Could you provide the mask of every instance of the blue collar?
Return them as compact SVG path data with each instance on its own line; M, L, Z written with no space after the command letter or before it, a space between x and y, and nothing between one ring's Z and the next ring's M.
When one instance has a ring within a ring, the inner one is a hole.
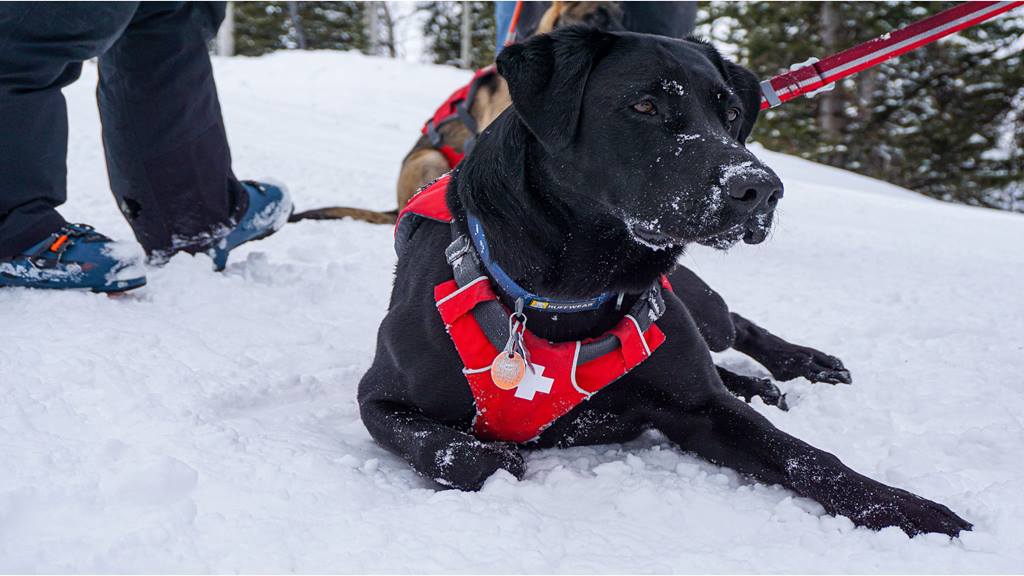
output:
M514 301L522 299L524 307L555 313L565 313L591 311L597 309L614 297L614 293L609 292L603 293L593 298L582 300L556 300L543 297L528 291L515 282L496 262L492 261L482 225L473 214L467 213L467 221L470 234L475 248L492 280Z

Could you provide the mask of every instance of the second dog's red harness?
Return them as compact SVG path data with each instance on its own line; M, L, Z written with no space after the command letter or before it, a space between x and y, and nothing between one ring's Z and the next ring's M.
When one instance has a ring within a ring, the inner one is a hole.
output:
M492 76L497 74L496 66L491 65L477 71L472 78L469 83L455 91L436 111L432 118L427 121L422 129L422 133L428 136L432 146L442 153L448 162L450 168L454 168L472 148L478 129L475 119L471 116L471 108L477 92L481 84ZM445 142L443 136L438 130L441 126L454 121L461 121L471 133L470 137L464 142L460 151Z
M490 367L508 336L509 310L502 305L467 238L460 234L445 252L455 277L434 287L436 306L458 353L476 405L476 417L473 424L475 435L483 439L523 443L534 439L552 423L647 359L667 338L655 323L665 309L661 291L670 287L664 278L643 296L614 328L597 338L571 342L550 342L524 330L523 338L532 368L515 389L507 390L498 387L492 380ZM452 217L444 199L449 177L445 176L418 193L399 214L396 230L396 249L401 253L417 227L427 221L451 224Z

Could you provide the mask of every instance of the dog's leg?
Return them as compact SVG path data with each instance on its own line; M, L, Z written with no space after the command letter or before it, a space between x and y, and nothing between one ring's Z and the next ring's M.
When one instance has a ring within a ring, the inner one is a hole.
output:
M500 469L506 470L521 480L525 473L525 460L515 445L504 443L489 443L480 441L470 434L456 430L402 405L386 401L369 401L361 404L361 418L372 436L378 443L406 459L418 473L443 485L463 490L478 490L493 473Z
M653 409L651 419L654 425L684 450L693 452L716 464L729 467L763 482L783 485L801 495L816 500L831 514L848 516L855 524L875 529L896 525L911 535L934 532L955 536L962 530L969 530L971 525L944 506L899 489L885 485L859 474L842 464L839 459L779 430L742 401L723 393L714 393L697 407L676 409L663 405Z
M849 372L838 358L811 348L790 343L737 314L731 313L732 322L737 332L733 348L746 354L767 368L776 380L786 381L799 377L803 377L812 382L839 383L851 384L852 380Z
M675 295L685 304L705 342L712 351L721 352L733 346L736 335L736 330L728 307L723 298L693 272L684 266L678 265L668 276Z
M789 409L785 396L771 380L746 376L734 373L720 366L716 366L717 372L726 388L735 395L742 397L749 403L754 396L760 397L766 404L776 406L780 409L785 411Z
M789 343L738 314L730 312L723 298L693 272L680 264L668 276L677 297L683 301L694 320L701 335L712 351L720 352L731 347L751 357L767 368L776 380L787 381L801 376L813 382L851 383L850 374L839 359L814 349Z

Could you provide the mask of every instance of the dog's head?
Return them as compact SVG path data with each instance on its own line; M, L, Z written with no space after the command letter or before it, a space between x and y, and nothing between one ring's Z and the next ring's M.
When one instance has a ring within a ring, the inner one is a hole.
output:
M681 41L657 36L607 32L572 26L507 47L497 59L498 70L508 83L515 113L543 148L539 168L556 179L566 205L583 219L624 227L634 242L656 251L695 242L725 249L742 239L748 243L761 243L770 229L776 204L782 196L782 181L743 146L759 113L760 93L756 77L746 69L723 59L712 46L697 40Z

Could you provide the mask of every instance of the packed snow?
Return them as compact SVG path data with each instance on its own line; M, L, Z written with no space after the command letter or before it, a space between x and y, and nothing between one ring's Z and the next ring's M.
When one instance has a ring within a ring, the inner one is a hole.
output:
M756 402L756 408L781 428L838 456L861 472L944 503L976 525L959 539L860 529L779 487L759 485L675 449L656 433L627 444L530 453L525 481L499 473L477 494L438 489L372 441L360 421L355 399L357 383L373 356L376 329L388 303L394 260L391 228L350 221L302 222L236 251L225 273L212 273L209 258L180 255L148 272L149 287L122 298L13 289L0 291L0 518L1 572L747 572L1003 572L1023 569L1024 389L1024 216L935 202L891 185L754 147L787 184L773 236L761 246L739 246L726 254L696 247L684 261L725 296L731 307L785 337L840 356L853 373L853 386L783 382L792 410L785 413ZM278 53L267 57L218 59L215 66L237 174L245 179L270 175L288 184L299 209L337 204L392 209L398 167L427 115L470 74L460 70L339 53ZM94 99L95 66L87 63L82 80L66 90L70 113L69 200L61 212L121 240L133 238L108 190ZM737 370L764 375L764 370L735 352L718 359Z

